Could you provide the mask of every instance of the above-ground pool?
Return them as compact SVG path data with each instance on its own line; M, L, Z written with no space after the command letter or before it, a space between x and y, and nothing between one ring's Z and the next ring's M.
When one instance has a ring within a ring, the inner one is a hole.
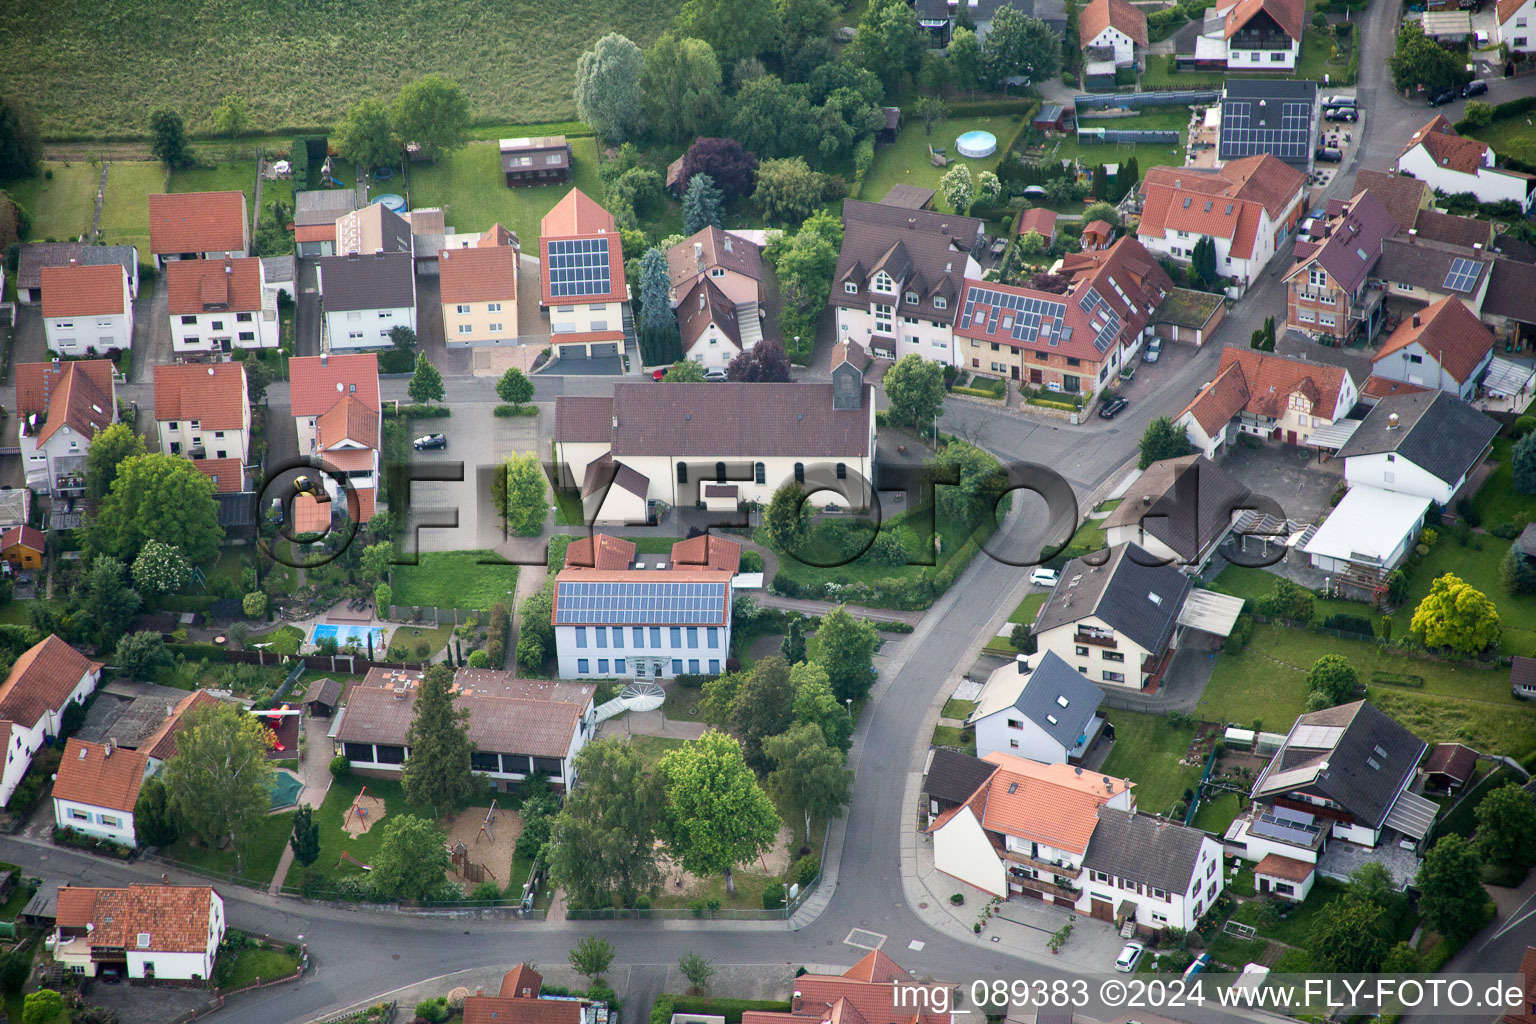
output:
M391 193L378 195L372 200L373 204L382 205L393 213L404 213L407 207L406 201L402 195ZM995 149L995 139L993 143Z
M366 649L369 627L358 625L342 625L322 623L314 627L311 642L317 645L324 639L335 639L339 648L344 648L353 642ZM380 627L372 627L374 652L383 652L385 648L384 642L386 630Z
M997 145L995 135L988 131L974 130L961 134L956 140L956 146L958 153L962 156L970 158L980 158L992 155L996 150Z

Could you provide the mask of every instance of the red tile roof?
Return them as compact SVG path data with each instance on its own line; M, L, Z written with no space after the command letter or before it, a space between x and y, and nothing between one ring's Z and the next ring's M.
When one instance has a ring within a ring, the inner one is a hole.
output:
M333 223L310 225L296 225L294 229L296 242L319 242L334 241L335 233L335 227Z
M210 932L214 890L207 886L135 885L124 888L96 888L65 885L58 890L56 921L59 927L83 932L88 924L92 927L87 943L95 947L107 946L161 952L206 953L212 943ZM147 935L143 945L139 940L141 935Z
M1127 35L1138 45L1148 47L1148 25L1146 16L1142 11L1123 0L1094 0L1079 14L1079 37L1084 48L1107 28L1112 27Z
M567 548L565 565L569 568L590 568L600 570L621 570L629 568L635 559L636 546L633 542L605 534L595 534L590 537L583 537L572 541ZM596 548L595 558L593 552L594 544Z
M1264 11L1284 30L1291 39L1299 42L1302 38L1305 13L1305 0L1241 0L1228 11L1225 26L1225 37L1229 39L1259 12Z
M157 255L196 252L219 252L246 251L246 201L243 191L223 191L172 194L151 194L148 198L150 221L150 250Z
M368 523L374 515L376 504L376 490L372 488L356 488L348 494L348 512L353 521L362 524Z
M1277 878L1296 883L1304 882L1315 870L1314 864L1286 857L1276 853L1269 853L1254 866L1254 874Z
M1525 5L1526 0L1497 0L1496 8L1498 23L1502 25L1508 22L1520 8Z
M1048 765L995 751L983 759L999 767L981 788L986 794L980 821L987 830L1039 842L1059 849L1083 853L1098 822L1098 808L1134 785L1126 780L1112 778L1107 788L1098 773L1084 772L1065 764Z
M1278 418L1288 406L1291 395L1300 391L1312 404L1312 415L1332 420L1349 411L1336 408L1346 371L1339 367L1304 362L1273 354L1228 346L1223 352L1217 377L1194 398L1179 414L1191 413L1209 436L1244 409L1256 414Z
M1385 360L1401 358L1396 354L1417 342L1430 356L1437 359L1446 372L1458 383L1465 383L1492 349L1494 342L1493 334L1457 296L1447 296L1403 321L1372 358L1373 366Z
M289 365L291 413L295 416L318 416L334 407L344 394L353 394L370 409L380 410L377 356L373 352L292 358Z
M300 494L295 497L292 506L293 530L296 535L309 534L325 534L330 526L333 514L333 506L331 502L321 502L310 494Z
M1251 258L1255 250L1262 209L1273 223L1280 220L1287 207L1300 193L1306 179L1301 172L1268 154L1231 161L1217 172L1161 166L1148 169L1143 185L1145 203L1138 235L1162 238L1169 229L1230 239L1234 258Z
M618 228L612 215L597 202L578 189L572 188L540 221L540 237L569 237L606 234L617 236Z
M318 444L321 450L329 450L348 440L372 449L378 445L380 425L380 411L376 408L371 408L355 394L347 393L334 405L317 419Z
M1536 1024L1536 945L1526 947L1521 959L1519 970L1524 982L1524 997L1521 1011L1506 1014L1500 1019L1505 1024Z
M0 551L5 551L17 546L21 546L40 553L44 552L46 544L45 536L41 531L27 525L19 525L0 533Z
M165 270L169 314L173 316L201 314L207 312L257 312L262 308L261 259L250 257L237 259L171 261Z
M509 998L496 996L470 996L464 1002L462 1024L580 1024L582 1003L572 1000Z
M115 264L97 265L50 266L41 269L42 296L41 311L45 318L70 316L123 315L129 298L123 266Z
M92 661L55 635L51 634L18 657L0 685L0 718L31 728L47 713L61 711L84 676L100 669L102 664Z
M152 758L163 761L175 753L175 736L184 727L187 714L197 706L218 704L218 700L205 690L196 690L179 701L163 723L140 744L138 749Z
M243 464L241 458L230 458L218 459L208 459L192 460L192 466L215 482L215 493L240 493L244 488L244 479Z
M739 570L742 547L740 543L712 534L706 533L674 544L671 551L671 563L673 571L692 568L705 568L735 573Z
M1032 230L1039 234L1048 241L1054 236L1057 219L1057 214L1052 210L1037 207L1026 211L1020 217L1018 223L1018 231L1021 235Z
M887 983L913 980L912 975L896 963L891 957L877 950L869 953L842 975L847 979L872 983Z
M243 430L248 405L247 378L243 362L233 361L226 363L162 365L154 366L154 388L155 420L162 421L198 420L202 430Z
M542 976L536 971L525 963L520 963L504 974L499 995L509 998L537 998L542 988Z
M344 472L372 470L375 460L375 450L371 448L334 448L322 450L318 453L324 462Z
M1378 399L1395 394L1408 394L1433 390L1426 387L1405 382L1396 381L1373 374L1367 380L1360 392L1362 398Z
M114 366L110 360L80 360L71 362L22 364L16 370L17 407L20 414L47 413L35 442L40 446L66 425L87 440L113 422L115 410L113 400L115 393L112 377Z
M55 777L52 793L54 798L125 812L133 812L149 762L147 753L69 738Z
M439 257L441 301L446 304L495 301L516 302L517 290L518 252L508 245L496 245L486 247L451 249L442 250Z
M1445 117L1438 114L1413 134L1400 155L1405 155L1415 147L1422 144L1437 166L1462 173L1475 175L1483 163L1489 148L1487 144L1478 140L1462 137Z
M1456 743L1440 743L1433 748L1422 769L1424 774L1445 774L1460 783L1464 783L1470 780L1475 771L1477 759L1477 752L1464 744Z

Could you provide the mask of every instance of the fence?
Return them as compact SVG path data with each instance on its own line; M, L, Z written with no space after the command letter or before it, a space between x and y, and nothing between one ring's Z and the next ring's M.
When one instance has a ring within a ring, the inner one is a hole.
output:
M429 624L435 627L442 624L445 620L455 626L473 618L482 618L488 614L487 610L448 608L439 608L428 606L412 606L390 605L388 609L388 621L400 624L419 625L425 626Z
M1177 145L1180 138L1178 131L1086 128L1079 122L1077 130L1077 142L1083 145L1133 143L1141 143L1165 145Z
M1208 89L1158 92L1079 94L1074 96L1074 106L1079 110L1095 110L1122 107L1134 109L1144 106L1185 106L1194 104L1215 102L1220 97L1220 91Z
M372 1004L362 1009L347 1010L314 1020L309 1024L353 1024L353 1022L372 1024L392 1024L398 1012L397 1001L392 1001L387 1004ZM372 1015L373 1008L378 1006L384 1006L383 1012Z
M1199 782L1194 789L1194 797L1187 809L1183 823L1188 827L1192 824L1204 795L1204 790L1217 760L1217 753L1214 748L1208 756Z
M370 660L362 655L337 654L333 655L287 655L270 653L263 651L222 651L222 657L226 662L280 666L286 662L295 666L285 687L291 688L292 683L306 669L349 674L364 674L372 668L395 669L411 671L423 670L427 667L425 662L401 662ZM279 699L287 689L279 690Z

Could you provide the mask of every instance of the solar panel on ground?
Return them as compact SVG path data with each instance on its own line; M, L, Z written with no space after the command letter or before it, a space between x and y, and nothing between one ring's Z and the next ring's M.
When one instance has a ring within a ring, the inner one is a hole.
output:
M549 241L547 273L552 297L564 297L608 294L611 290L609 240L605 238L589 239L562 239Z
M1481 269L1481 265L1475 261L1462 258L1454 258L1444 283L1444 287L1451 290L1463 292L1471 292Z

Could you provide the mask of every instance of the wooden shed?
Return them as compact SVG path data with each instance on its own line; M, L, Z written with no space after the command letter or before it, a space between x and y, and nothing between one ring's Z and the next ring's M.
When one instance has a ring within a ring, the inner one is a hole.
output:
M336 680L324 678L312 684L304 702L312 715L320 717L329 717L334 714L342 694L342 684Z

